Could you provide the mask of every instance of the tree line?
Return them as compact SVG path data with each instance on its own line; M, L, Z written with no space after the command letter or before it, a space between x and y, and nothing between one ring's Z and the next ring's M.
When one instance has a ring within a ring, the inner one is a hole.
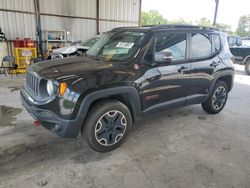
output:
M181 18L176 20L168 20L163 17L159 12L155 10L153 10L146 12L142 12L141 19L141 25L146 25L165 24L193 24L192 22L188 22ZM238 35L243 37L248 36L250 36L250 15L245 15L240 17L236 31L232 31L232 29L230 25L225 24L221 23L217 23L215 26L215 28L219 29L219 30L227 33L230 34ZM199 20L195 21L195 23L194 24L202 26L210 27L214 27L213 26L210 20L206 18L202 18Z

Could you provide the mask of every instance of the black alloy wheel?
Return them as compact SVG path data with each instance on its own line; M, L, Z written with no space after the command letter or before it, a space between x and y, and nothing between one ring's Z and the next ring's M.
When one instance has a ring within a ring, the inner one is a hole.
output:
M220 112L224 107L227 101L228 95L228 89L227 84L223 81L218 81L215 85L212 91L208 100L203 103L202 102L202 106L203 110L210 114L216 114Z
M107 112L101 116L96 124L95 129L95 137L99 144L103 145L104 146L110 146L117 143L123 136L126 130L127 124L126 118L122 112L116 110L112 110Z
M112 150L118 147L123 143L131 129L132 125L132 118L131 113L127 106L119 101L115 100L105 100L99 102L91 107L87 117L86 121L83 126L82 135L84 135L89 146L96 151L101 152L107 152Z
M215 91L213 95L212 101L213 107L217 110L218 110L223 107L226 101L227 96L227 92L225 87L221 86L219 87L215 90Z

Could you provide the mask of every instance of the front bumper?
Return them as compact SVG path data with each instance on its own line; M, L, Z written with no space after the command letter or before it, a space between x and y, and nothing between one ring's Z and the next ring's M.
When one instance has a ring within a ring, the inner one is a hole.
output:
M54 112L50 110L46 109L38 108L40 107L33 102L35 101L31 101L32 99L24 89L21 89L20 93L21 97L21 100L23 105L28 112L35 120L39 120L41 123L41 125L61 137L68 138L73 138L77 137L81 129L82 123L83 123L83 119L82 118L78 118L78 116L74 119L70 120L60 117Z

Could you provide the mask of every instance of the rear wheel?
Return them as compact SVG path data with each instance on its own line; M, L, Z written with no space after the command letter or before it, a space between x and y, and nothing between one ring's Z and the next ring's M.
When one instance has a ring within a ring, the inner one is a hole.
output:
M206 102L202 103L202 107L205 112L212 114L216 114L220 112L224 107L226 103L228 96L228 88L225 82L223 81L218 81L215 85L212 92L210 97L209 98Z
M250 60L248 60L245 65L245 71L249 76L250 74Z
M107 152L112 150L120 146L126 138L131 128L132 124L132 118L129 110L126 105L118 101L112 100L108 100L106 101L102 101L91 108L86 121L82 134L84 134L88 143L90 147L96 151L101 152Z

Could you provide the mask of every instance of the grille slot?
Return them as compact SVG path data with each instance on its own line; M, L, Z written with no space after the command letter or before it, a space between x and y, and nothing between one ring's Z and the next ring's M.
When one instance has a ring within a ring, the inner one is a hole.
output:
M28 88L36 95L38 95L39 83L39 78L31 74L32 73L27 72L26 81Z

